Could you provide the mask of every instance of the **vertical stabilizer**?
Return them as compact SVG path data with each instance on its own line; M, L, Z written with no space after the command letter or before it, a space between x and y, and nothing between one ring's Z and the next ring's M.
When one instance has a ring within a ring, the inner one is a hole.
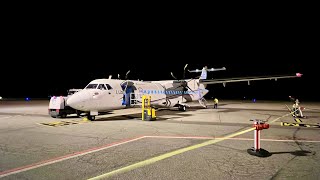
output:
M198 79L207 79L207 66L203 67L200 78Z

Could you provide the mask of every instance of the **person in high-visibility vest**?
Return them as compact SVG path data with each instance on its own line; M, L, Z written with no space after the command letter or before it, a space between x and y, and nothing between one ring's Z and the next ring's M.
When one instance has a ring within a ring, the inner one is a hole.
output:
M218 102L219 102L217 98L215 98L214 101L214 109L217 109L218 107Z
M295 102L292 107L294 108L292 109L294 113L295 116L300 117L304 117L302 113L301 106L300 108L300 103L298 99L295 99Z

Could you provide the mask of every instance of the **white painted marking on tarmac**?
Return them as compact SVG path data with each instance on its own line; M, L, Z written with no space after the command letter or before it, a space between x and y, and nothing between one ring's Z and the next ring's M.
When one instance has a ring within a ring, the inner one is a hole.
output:
M0 117L0 119L6 119L16 117L23 116L21 115L14 115L10 116Z
M3 117L0 117L0 119L5 119L13 117L11 116L7 116Z

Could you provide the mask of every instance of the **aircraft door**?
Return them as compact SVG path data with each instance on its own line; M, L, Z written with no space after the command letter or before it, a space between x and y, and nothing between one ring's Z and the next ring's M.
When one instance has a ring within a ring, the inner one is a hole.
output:
M126 105L127 107L131 105L130 104L131 99L130 94L134 92L135 88L133 85L133 83L129 81L126 82L121 84L121 86L123 90L124 93L123 98L122 105Z
M125 94L125 104L127 107L130 106L130 102L131 101L130 97L131 99L130 94L133 93L133 88L131 85L129 88L128 86Z

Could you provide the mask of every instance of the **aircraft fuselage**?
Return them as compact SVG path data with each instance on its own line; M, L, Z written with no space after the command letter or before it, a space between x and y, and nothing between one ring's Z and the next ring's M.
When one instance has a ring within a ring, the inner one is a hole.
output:
M153 106L164 107L172 107L182 103L199 100L208 92L203 85L199 84L197 79L192 79L181 81L172 80L144 82L144 81L109 79L97 79L92 81L82 90L72 95L67 101L68 105L78 110L85 111L104 111L127 108L128 107L133 107L140 104L142 95L151 95L151 103Z

